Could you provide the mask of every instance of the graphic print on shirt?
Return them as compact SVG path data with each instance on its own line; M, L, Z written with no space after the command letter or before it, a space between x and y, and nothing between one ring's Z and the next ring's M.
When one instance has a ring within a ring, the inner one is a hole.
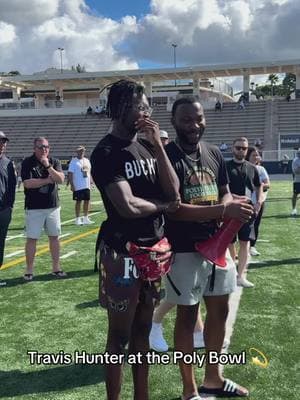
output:
M194 166L192 170L191 166L186 172L184 180L184 186L183 190L184 198L185 202L195 205L212 205L217 203L219 194L215 176L213 172L210 168L206 167L199 168L198 166Z
M126 178L129 180L135 177L138 177L142 175L142 174L146 176L149 175L155 175L155 173L156 159L153 158L144 160L142 159L138 160L126 161L125 164L125 168Z

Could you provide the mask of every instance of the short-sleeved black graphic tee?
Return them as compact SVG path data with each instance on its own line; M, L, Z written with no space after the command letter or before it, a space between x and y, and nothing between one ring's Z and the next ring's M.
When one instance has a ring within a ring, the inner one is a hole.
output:
M255 190L255 187L260 187L260 181L258 171L256 167L252 164L246 160L241 163L238 163L233 160L229 160L226 164L227 171L229 179L229 183L230 191L234 194L242 196L246 195L251 199L253 191Z
M203 205L213 205L219 203L219 187L227 185L228 181L224 159L219 149L205 142L201 142L201 158L197 161L193 161L187 157L183 151L173 142L166 147L166 151L171 162L180 180L180 189L181 201L186 204ZM166 235L171 242L173 249L177 252L191 252L195 251L194 246L195 242L202 241L207 239L214 234L218 227L217 222L212 220L197 222L173 221L168 218L166 228Z
M107 185L121 181L128 181L134 196L146 199L151 199L162 200L162 192L158 178L157 163L152 146L148 141L140 139L134 142L122 140L108 133L98 144L91 155L92 175L93 179L101 194L107 215L107 220L101 225L101 236L105 242L117 251L124 251L124 244L128 241L132 241L140 245L151 246L163 237L164 229L163 231L164 220L163 215L159 213L145 217L130 219L121 216L106 194L105 189Z
M41 209L54 208L59 206L58 191L56 183L45 185L39 188L32 189L28 189L24 188L25 198L25 209ZM21 173L22 181L29 179L36 178L47 178L49 174L48 170L44 167L34 155L33 155L23 160L21 168ZM53 158L49 158L49 161L55 170L61 172L62 168L59 160Z

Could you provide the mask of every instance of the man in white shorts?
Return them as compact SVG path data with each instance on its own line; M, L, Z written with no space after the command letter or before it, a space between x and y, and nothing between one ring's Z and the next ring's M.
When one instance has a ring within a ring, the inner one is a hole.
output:
M60 162L56 159L49 157L49 144L47 139L43 137L39 137L34 140L34 151L33 155L27 158L22 162L21 173L25 193L26 235L27 239L25 248L26 256L26 270L24 276L25 281L31 281L33 277L34 260L36 251L36 243L44 229L49 238L49 246L52 259L52 274L59 278L67 276L60 268L59 259L60 248L59 239L59 235L61 231L60 211L57 185L64 183L64 174Z

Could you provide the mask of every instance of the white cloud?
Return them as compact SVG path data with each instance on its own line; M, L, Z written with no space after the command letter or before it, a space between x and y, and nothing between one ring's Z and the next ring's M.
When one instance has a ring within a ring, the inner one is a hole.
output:
M63 60L65 68L78 63L85 66L87 70L107 70L136 68L150 62L152 67L173 65L173 54L172 43L177 43L177 65L195 65L217 63L234 63L261 60L299 58L300 16L300 0L152 0L149 14L139 19L128 15L118 21L92 14L85 0L30 0L30 8L26 0L0 0L0 38L1 70L18 69L24 73L39 71L51 66L60 67L59 47L64 47Z
M137 25L135 17L126 16L118 22L108 18L97 17L92 15L84 0L32 0L29 12L24 1L13 0L9 1L3 0L0 4L0 14L3 21L0 26L0 47L0 52L3 53L5 44L9 42L15 44L1 61L1 70L19 69L23 74L43 70L51 66L60 67L60 57L57 47L64 47L63 60L64 67L68 68L79 63L89 70L101 70L138 68L138 64L128 55L123 54L120 49L127 36L134 33Z
M16 35L14 26L0 21L0 45L4 46L12 44L15 39L16 39Z

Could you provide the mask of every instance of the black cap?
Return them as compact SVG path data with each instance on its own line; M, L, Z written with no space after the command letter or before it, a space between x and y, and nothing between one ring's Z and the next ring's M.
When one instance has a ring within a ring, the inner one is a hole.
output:
M5 132L0 131L0 140L3 139L1 140L6 140L8 143L9 140L5 134L3 133Z

